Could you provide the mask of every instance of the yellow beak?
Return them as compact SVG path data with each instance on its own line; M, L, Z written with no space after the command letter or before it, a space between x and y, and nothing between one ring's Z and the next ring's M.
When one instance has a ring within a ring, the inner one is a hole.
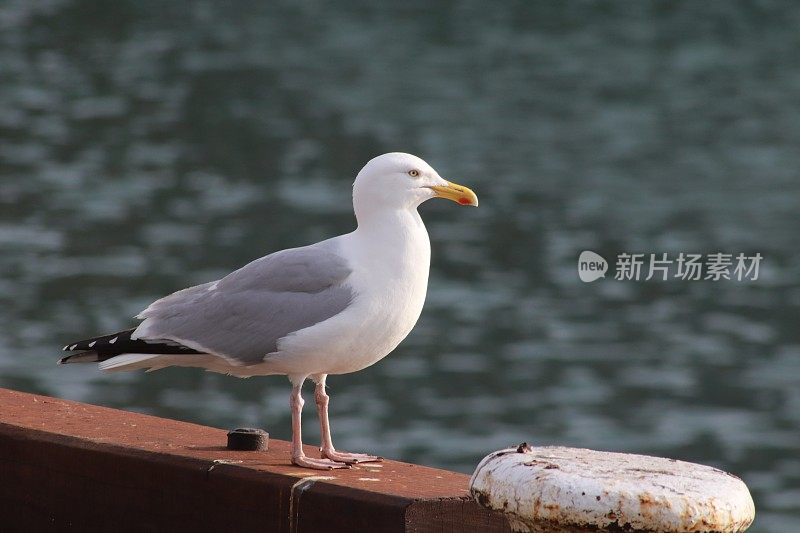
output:
M448 181L446 186L434 186L428 187L435 192L437 197L449 199L462 205L477 206L479 203L476 194L470 189L464 186L456 184Z

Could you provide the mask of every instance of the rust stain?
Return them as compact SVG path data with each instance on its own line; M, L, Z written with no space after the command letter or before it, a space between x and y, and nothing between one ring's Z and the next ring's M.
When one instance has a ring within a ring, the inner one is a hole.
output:
M481 506L488 508L490 508L490 499L488 495L481 491L474 491L476 499Z
M541 466L544 470L553 469L560 469L559 465L547 461L536 459L532 460L521 464L524 466Z
M537 518L541 515L540 514L542 503L541 499L537 497L534 502L533 514L533 518Z

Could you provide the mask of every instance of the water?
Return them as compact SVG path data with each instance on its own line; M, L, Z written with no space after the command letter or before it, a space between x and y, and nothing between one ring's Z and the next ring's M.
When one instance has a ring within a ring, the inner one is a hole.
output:
M422 208L434 247L429 299L417 328L392 356L364 372L330 379L334 436L339 447L470 472L485 452L522 441L656 454L712 464L741 475L752 489L760 516L751 531L793 531L800 516L800 371L798 218L800 151L800 9L788 2L629 2L509 3L486 10L480 2L412 2L393 10L352 2L348 8L323 2L195 3L6 0L0 14L0 385L223 427L260 425L279 438L289 438L288 383L281 377L240 380L193 370L172 369L150 374L101 375L91 367L55 367L60 347L69 340L131 326L132 316L157 297L188 285L211 280L269 251L312 242L353 228L348 189L360 165L378 153L400 149L422 155L444 175L474 188L482 200L477 210L434 201ZM580 282L575 271L578 254L588 248L612 259L618 252L759 252L765 257L758 281ZM316 424L308 411L307 439L316 440Z

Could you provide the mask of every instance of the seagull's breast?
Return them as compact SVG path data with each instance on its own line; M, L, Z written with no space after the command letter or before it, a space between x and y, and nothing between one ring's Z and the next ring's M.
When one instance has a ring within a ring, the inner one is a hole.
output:
M302 364L303 368L291 369L296 373L315 373L338 374L357 371L373 364L387 355L410 333L420 316L426 296L430 261L430 246L427 231L415 211L412 217L402 225L384 225L365 231L361 229L339 238L340 253L347 259L353 272L347 281L354 295L351 305L337 316L285 338L279 344L281 362L294 366Z

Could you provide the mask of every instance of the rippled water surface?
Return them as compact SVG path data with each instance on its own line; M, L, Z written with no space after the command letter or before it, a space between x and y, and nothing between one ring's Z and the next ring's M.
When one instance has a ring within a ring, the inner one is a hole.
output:
M760 515L752 531L791 532L800 518L800 379L798 204L800 200L800 8L788 2L622 2L508 3L487 9L481 2L413 2L396 9L314 2L192 3L7 0L0 13L0 385L219 426L261 425L278 438L289 438L288 382L280 377L241 380L188 369L108 376L86 366L55 367L60 347L69 340L131 326L131 316L164 293L219 277L259 255L349 231L353 226L349 195L352 178L364 162L380 152L399 150L421 154L445 176L474 187L482 201L477 211L442 202L422 206L434 248L429 298L417 328L389 358L362 372L330 379L336 445L468 472L487 451L524 440L655 454L712 464L741 475L752 489ZM758 281L616 281L611 277L586 285L577 278L576 257L586 248L612 258L621 252L761 253L764 257ZM307 412L309 443L317 437L312 411Z

